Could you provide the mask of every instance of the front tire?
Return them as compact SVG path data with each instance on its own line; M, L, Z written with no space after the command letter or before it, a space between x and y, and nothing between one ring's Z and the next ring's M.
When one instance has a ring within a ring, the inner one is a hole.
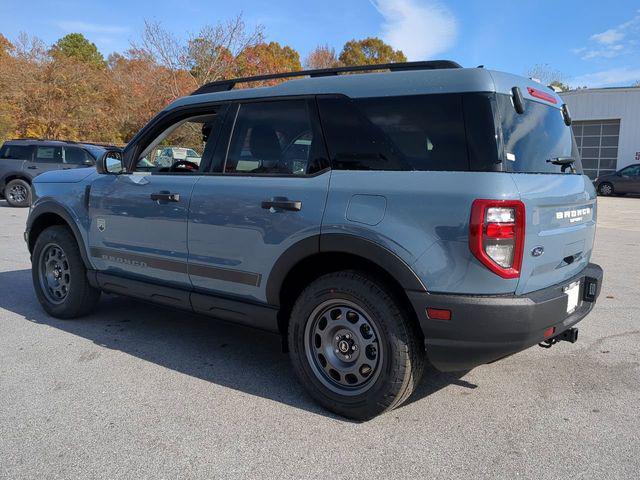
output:
M30 184L23 179L14 179L7 184L4 191L4 195L9 205L13 207L20 207L22 208L30 206L32 197Z
M48 314L54 317L67 319L80 317L87 314L94 308L100 297L100 290L93 288L87 281L86 268L80 254L79 247L73 235L66 226L56 225L43 230L36 240L32 256L32 279L36 295L41 305Z
M311 283L301 294L293 307L288 334L289 352L296 373L301 382L316 401L329 410L346 417L358 420L367 420L398 406L410 396L421 377L424 366L424 344L418 327L408 312L383 283L368 274L355 271L343 271L325 275Z

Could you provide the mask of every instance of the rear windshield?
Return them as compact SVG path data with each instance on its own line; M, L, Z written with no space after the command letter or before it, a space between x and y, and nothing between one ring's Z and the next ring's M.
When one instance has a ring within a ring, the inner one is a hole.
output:
M3 145L0 149L0 159L9 159L26 160L30 160L32 152L32 147L23 145Z
M517 113L509 95L497 94L497 105L502 132L502 136L504 148L504 170L521 173L582 173L582 168L579 156L570 127L565 124L561 110L535 101L525 100L525 111L521 114ZM569 157L575 159L574 170L567 168L554 164L552 160Z

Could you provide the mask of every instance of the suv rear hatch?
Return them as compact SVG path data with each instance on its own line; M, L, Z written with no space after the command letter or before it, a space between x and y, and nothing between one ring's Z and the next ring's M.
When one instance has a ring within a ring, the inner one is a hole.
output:
M596 216L596 194L592 184L582 173L581 162L568 120L568 112L563 112L561 99L554 93L540 86L536 88L524 86L522 94L524 111L518 114L510 95L497 95L497 109L501 142L506 170L510 172L525 206L526 223L522 265L516 294L524 294L566 281L581 271L590 261L595 234Z

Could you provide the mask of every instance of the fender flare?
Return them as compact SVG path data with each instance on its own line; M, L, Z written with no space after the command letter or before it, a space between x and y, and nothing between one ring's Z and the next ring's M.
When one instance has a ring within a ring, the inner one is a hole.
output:
M23 172L19 170L11 171L5 173L0 180L0 190L3 190L6 186L8 182L8 177L16 177L11 180L17 178L25 181L31 185L32 183L32 178L31 178Z
M94 269L89 260L82 235L76 221L75 221L72 213L64 206L52 200L48 200L40 203L32 209L27 219L25 236L31 253L31 242L29 238L29 234L34 224L42 215L52 213L62 218L70 228L77 242L83 262L88 270Z
M348 254L371 261L389 273L405 290L426 292L427 288L422 281L404 260L387 248L373 241L352 235L337 233L329 233L327 234L315 235L301 240L290 247L279 257L271 271L266 284L266 295L267 301L270 305L279 306L281 288L289 272L300 262L314 255L324 253L339 253Z

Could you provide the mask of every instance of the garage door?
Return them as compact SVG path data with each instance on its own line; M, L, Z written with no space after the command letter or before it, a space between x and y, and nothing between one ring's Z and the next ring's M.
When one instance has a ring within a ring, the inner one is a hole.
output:
M584 173L593 179L599 175L609 173L616 171L618 151L620 124L620 119L616 120L588 121L573 121L572 126L575 137L581 156Z

